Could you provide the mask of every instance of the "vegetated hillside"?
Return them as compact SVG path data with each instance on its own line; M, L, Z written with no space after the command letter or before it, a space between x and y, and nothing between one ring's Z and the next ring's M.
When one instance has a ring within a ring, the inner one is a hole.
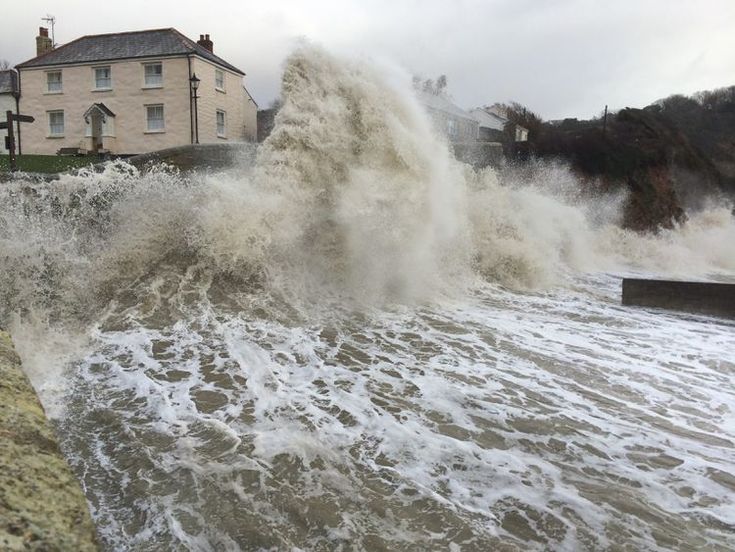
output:
M735 87L700 94L692 98L673 96L643 109L626 108L615 114L608 115L607 125L603 128L603 120L579 121L571 119L555 124L519 119L519 123L531 126L530 147L532 153L541 157L560 157L569 161L580 175L608 190L624 186L631 192L625 210L624 223L627 227L641 231L667 227L685 220L685 208L699 208L708 200L725 196L735 197Z

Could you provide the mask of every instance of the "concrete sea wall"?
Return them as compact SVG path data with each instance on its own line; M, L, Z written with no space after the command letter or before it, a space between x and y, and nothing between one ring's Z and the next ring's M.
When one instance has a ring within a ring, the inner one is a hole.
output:
M33 388L21 368L20 360L7 333L0 330L0 551L74 551L85 552L98 550L96 536L86 501L79 484L61 453L56 439Z
M652 307L735 318L735 284L721 283L676 281L624 278L622 285L622 304L647 307Z

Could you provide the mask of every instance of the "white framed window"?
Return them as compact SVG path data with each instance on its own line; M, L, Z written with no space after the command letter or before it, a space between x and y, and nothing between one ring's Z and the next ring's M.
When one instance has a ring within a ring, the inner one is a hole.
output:
M146 110L147 132L165 132L164 107L161 103L157 105L147 105Z
M157 62L155 63L148 63L144 64L144 83L145 87L154 88L163 86L163 80L162 63Z
M52 93L57 93L62 92L62 71L51 71L46 73L47 87L47 92Z
M103 67L98 67L94 68L95 85L95 89L100 90L108 90L112 88L111 74L111 70L110 66L105 66Z
M225 91L225 80L224 71L215 68L215 88L221 91Z
M216 132L218 137L226 137L226 113L222 110L216 110Z
M57 110L55 111L49 111L47 112L49 128L49 136L56 137L60 137L64 136L64 110Z
M455 120L451 118L447 120L447 131L449 136L452 137L457 137L458 133L458 131L457 124Z

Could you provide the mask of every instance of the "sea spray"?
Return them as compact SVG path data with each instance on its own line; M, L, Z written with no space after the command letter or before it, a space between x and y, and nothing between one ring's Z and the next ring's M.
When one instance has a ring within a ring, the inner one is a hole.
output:
M3 187L0 232L2 319L28 308L46 310L54 316L90 320L118 292L138 278L154 276L159 263L202 264L210 273L235 279L257 292L277 293L294 304L328 295L367 305L422 302L445 293L459 293L478 278L525 290L562 284L569 273L592 270L612 270L631 262L639 269L693 275L732 269L734 222L726 206L695 214L691 224L645 237L618 227L622 195L593 194L564 165L534 162L522 170L476 171L455 161L413 95L408 77L402 84L366 63L340 59L310 45L295 52L285 66L283 89L284 102L271 137L259 148L254 164L228 173L183 175L163 168L142 174L122 162L112 163L100 174L87 171L49 183L11 182Z
M337 58L310 46L294 53L285 65L283 106L270 139L258 149L255 161L227 172L183 175L162 166L145 174L121 162L45 185L17 179L0 189L0 323L13 329L27 368L56 421L64 450L84 484L103 543L108 549L527 550L732 548L732 472L733 458L732 323L699 317L631 311L618 305L619 280L606 272L636 270L704 276L733 270L733 216L721 205L690 216L687 225L644 237L618 227L621 196L593 193L560 163L534 163L522 168L476 171L455 161L412 94L408 76L403 84L367 63Z

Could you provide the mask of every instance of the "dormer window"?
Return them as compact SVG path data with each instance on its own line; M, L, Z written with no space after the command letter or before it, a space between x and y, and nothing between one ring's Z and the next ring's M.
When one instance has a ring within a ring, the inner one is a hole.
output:
M220 91L225 92L225 82L224 71L215 68L215 88Z
M144 65L144 84L146 88L157 88L163 86L163 82L162 63L158 62L156 63L148 63Z
M46 72L47 82L47 93L58 93L62 92L62 73L63 72L59 71Z
M98 67L94 68L95 84L95 90L109 90L112 88L111 75L111 69L109 65L104 67Z

